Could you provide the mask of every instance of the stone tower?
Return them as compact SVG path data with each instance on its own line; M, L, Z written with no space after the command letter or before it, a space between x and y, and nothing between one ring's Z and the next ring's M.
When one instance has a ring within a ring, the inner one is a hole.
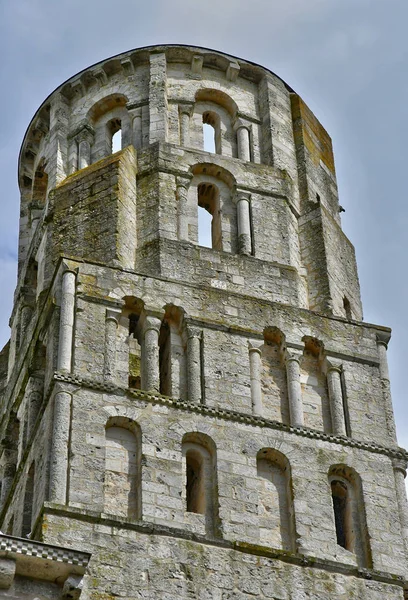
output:
M386 359L390 329L363 322L354 250L341 228L331 138L297 94L278 77L263 67L208 49L171 45L133 50L86 69L62 85L44 101L29 126L20 155L21 208L18 282L11 321L11 339L0 355L1 440L0 586L7 597L75 600L152 599L247 600L403 599L407 573L408 519L404 482L407 454L397 446ZM204 149L203 130L211 133L213 150ZM112 140L120 135L122 150L112 153ZM209 247L199 243L207 233Z

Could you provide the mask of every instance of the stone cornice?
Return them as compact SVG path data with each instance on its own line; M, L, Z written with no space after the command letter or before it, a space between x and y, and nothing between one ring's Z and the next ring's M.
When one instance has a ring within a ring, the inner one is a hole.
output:
M64 563L77 566L80 569L76 572L84 573L91 557L90 553L83 552L58 546L50 545L39 542L2 534L0 534L0 553L7 552L8 556L13 555L23 555L41 558L45 560Z
M331 572L380 582L401 587L407 584L402 576L375 570L355 567L347 564L322 558L284 551L241 541L231 541L222 539L210 538L198 534L174 527L119 518L115 516L91 511L48 503L45 503L43 513L78 520L89 523L101 524L118 529L131 530L146 535L167 536L191 541L201 544L268 558L281 561L288 564L305 567L320 569Z
M64 382L77 386L104 392L121 395L128 395L150 403L171 406L176 409L234 422L245 423L249 425L277 430L313 439L321 440L332 443L363 450L377 454L381 454L393 458L408 460L408 452L399 447L389 448L373 442L366 442L342 436L331 435L317 430L305 427L294 427L258 416L243 413L226 409L211 407L140 390L134 390L100 380L57 372L53 374L55 381Z

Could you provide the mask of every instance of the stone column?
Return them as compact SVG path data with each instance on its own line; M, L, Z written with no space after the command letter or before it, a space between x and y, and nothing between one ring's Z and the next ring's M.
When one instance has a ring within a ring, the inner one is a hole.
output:
M78 151L78 169L82 169L88 167L91 163L91 148L89 142L84 139L79 142Z
M251 229L250 218L250 199L251 197L249 193L241 191L236 191L235 200L237 208L238 241L238 254L250 255L252 251Z
M150 61L149 101L149 113L150 117L149 134L149 143L152 144L156 142L166 142L168 135L168 110L167 87L167 66L165 53L161 52L159 53L151 52L149 57Z
M347 436L345 421L343 395L341 381L341 375L342 369L341 365L337 365L331 363L327 363L327 369L326 373L330 406L332 425L332 432L336 435Z
M51 451L50 476L49 487L49 501L64 505L67 501L67 479L68 469L69 439L71 408L71 394L65 391L58 391L54 398L54 409Z
M105 340L104 363L104 380L110 382L114 382L116 371L116 333L120 315L120 311L118 310L107 309L105 319Z
M250 375L251 394L253 414L257 416L262 416L263 414L262 392L261 383L261 376L262 364L261 359L262 353L260 348L261 342L252 342L248 342L249 353Z
M142 316L142 337L143 341L142 346L142 376L141 387L145 390L155 392L159 392L160 386L159 357L159 335L161 324L161 319L162 315L145 312Z
M390 332L385 331L383 332L377 332L376 338L378 355L379 357L379 369L381 381L381 385L383 394L384 406L387 428L388 434L391 440L396 444L397 442L396 430L392 403L388 365L387 354L388 343L391 335Z
M71 371L72 363L73 328L74 324L75 306L75 287L76 273L70 270L64 272L62 279L61 300L59 340L57 366L57 370Z
M190 143L190 120L193 108L193 105L189 104L180 104L179 107L180 134L180 145L184 147L188 147Z
M138 108L131 111L131 116L133 116L132 127L132 142L136 150L142 149L142 108L138 106Z
M201 343L202 331L200 329L187 324L187 373L188 395L189 402L202 403L201 366Z
M245 161L251 161L250 154L250 134L249 130L245 125L239 124L236 129L237 136L237 140L238 158Z
M399 516L401 527L402 535L406 552L408 555L408 504L405 483L407 465L406 460L394 458L392 461L393 465L396 488Z
M28 410L27 427L25 443L26 445L31 438L36 420L40 410L43 398L43 393L39 391L32 391L28 398L27 412Z
M20 319L20 343L21 345L22 340L27 332L28 327L31 320L33 310L31 306L27 305L24 305L21 310Z
M188 197L188 191L191 180L186 178L177 177L176 188L177 209L178 213L178 239L181 241L189 241L188 230L188 215L187 211Z
M302 356L301 352L297 352L292 350L287 350L285 359L287 379L288 396L289 402L290 424L295 427L303 426L304 424L303 404L300 380L300 361Z

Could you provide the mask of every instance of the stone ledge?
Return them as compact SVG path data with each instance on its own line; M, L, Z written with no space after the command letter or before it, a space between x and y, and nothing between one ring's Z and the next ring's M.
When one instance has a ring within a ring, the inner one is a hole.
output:
M188 401L172 398L155 393L121 387L111 383L67 373L54 372L54 381L61 381L99 391L121 395L129 395L149 403L171 406L177 409L193 412L204 415L247 424L255 426L262 427L293 433L300 436L329 442L360 449L379 454L408 461L408 452L401 448L390 448L371 442L365 442L341 436L332 435L316 430L304 427L294 427L272 420L227 409L220 409L192 403Z
M46 502L42 513L74 519L84 522L102 525L134 531L147 535L167 536L195 542L199 544L214 546L243 553L274 559L293 565L319 569L331 572L403 587L408 584L402 576L377 570L354 567L347 564L317 557L288 552L259 545L242 542L233 542L226 540L207 537L180 529L156 524L150 522L134 521L105 514Z
M0 534L0 557L5 551L9 557L10 554L30 556L48 560L70 564L83 568L83 573L88 564L91 556L91 554L82 552L57 546L50 545L39 542L2 534Z
M78 600L82 589L82 579L91 557L90 553L83 552L7 535L0 533L0 590L7 590L12 587L16 578L21 577L43 582L45 581L63 586L61 600ZM0 596L10 593L0 591Z

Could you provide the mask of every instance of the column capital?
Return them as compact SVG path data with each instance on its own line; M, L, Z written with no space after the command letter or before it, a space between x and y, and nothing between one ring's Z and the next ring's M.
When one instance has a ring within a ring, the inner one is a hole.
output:
M249 204L251 201L251 193L245 190L235 189L235 191L232 198L234 203L236 204L241 201L247 201Z
M392 461L392 465L394 470L397 471L402 472L405 478L407 474L407 462L405 459L401 458L393 458Z
M248 347L249 353L258 353L261 357L262 353L261 346L263 345L263 341L261 340L248 340Z
M323 372L327 375L330 372L336 372L340 374L341 374L343 370L343 366L342 362L335 359L329 358L326 357L323 362L322 367Z
M141 315L140 320L140 325L143 332L145 333L150 330L153 330L159 333L162 322L164 315L164 309L146 308L146 306Z
M187 339L194 338L196 338L201 339L202 335L202 329L199 327L194 325L187 322L186 325L186 329Z
M114 321L118 326L119 319L121 315L121 310L115 309L106 309L105 317L105 321L107 322L110 321Z
M179 113L188 115L188 117L191 117L193 113L194 106L194 102L186 101L182 101L184 102L179 103L178 107L179 109Z
M377 345L383 346L387 349L388 348L388 344L390 340L391 336L391 332L385 331L377 331L376 334L376 341Z
M82 141L87 141L88 143L92 143L94 139L95 132L93 127L86 121L84 121L77 127L73 133L69 135L69 139L75 139L79 143Z
M298 363L300 363L301 360L303 356L303 351L299 349L290 348L286 348L284 352L284 359L286 363L289 362L294 361Z
M239 129L244 128L248 130L248 132L250 131L250 127L251 127L250 123L244 121L238 114L233 124L233 128L236 133Z
M190 187L191 181L193 177L192 174L186 174L182 176L177 175L176 180L176 186L177 188L182 187L187 189Z

